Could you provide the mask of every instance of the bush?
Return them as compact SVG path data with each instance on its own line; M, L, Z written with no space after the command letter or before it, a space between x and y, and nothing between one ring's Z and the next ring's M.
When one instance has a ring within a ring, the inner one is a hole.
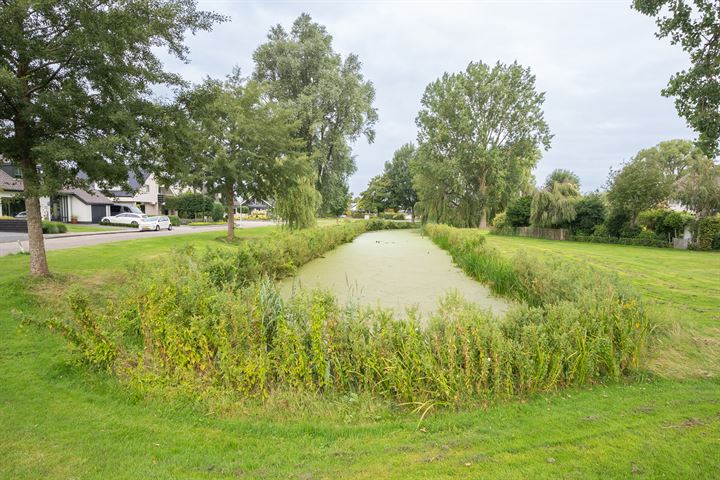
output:
M180 226L181 222L179 217L176 215L168 215L168 217L170 221L172 226Z
M506 212L502 212L494 216L492 223L492 227L495 229L501 230L511 226L507 218Z
M165 205L167 209L177 211L179 217L194 218L210 215L213 209L214 202L212 198L207 195L200 193L193 193L189 192L174 196L170 196L166 198Z
M67 227L65 223L60 222L42 221L42 229L44 234L59 234L67 232Z
M575 235L569 238L569 240L580 242L613 244L637 246L642 246L664 248L668 248L672 246L671 243L664 239L659 238L650 232L648 233L643 233L634 238L616 237L595 235Z
M239 209L240 213L245 214L249 213L249 207L245 205L243 205L239 207Z
M215 202L212 207L211 217L214 222L217 222L223 220L225 213L225 209L221 203Z
M298 266L371 228L396 228L407 223L376 221L350 222L335 226L274 234L266 239L241 243L237 249L185 250L172 257L153 260L153 266L135 266L129 288L137 294L110 305L100 313L91 312L82 299L72 298L75 319L58 327L76 346L88 364L115 372L123 381L143 390L177 388L203 399L220 393L263 399L277 391L305 392L312 395L363 393L403 403L462 404L468 401L553 390L559 387L619 378L637 367L651 325L636 297L608 274L557 260L542 261L522 255L509 261L485 245L485 238L478 230L429 225L425 230L472 277L488 281L494 290L526 302L499 319L451 295L423 325L412 313L408 319L395 317L388 311L339 306L330 294L315 292L283 301L271 280L290 274Z
M693 249L702 250L720 250L720 215L713 216L704 218L698 221L695 227L695 242L692 246Z
M607 211L605 201L602 195L595 193L591 193L578 200L575 205L576 216L574 220L570 222L570 229L575 234L589 235L593 232L596 226L604 223Z
M532 196L524 196L511 201L506 210L506 217L510 227L524 227L530 225L530 220L532 200Z

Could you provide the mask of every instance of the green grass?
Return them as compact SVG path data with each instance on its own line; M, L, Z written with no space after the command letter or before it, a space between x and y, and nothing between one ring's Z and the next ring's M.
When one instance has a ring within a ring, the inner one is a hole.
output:
M557 255L570 260L590 264L615 272L635 286L646 300L654 304L655 316L659 323L658 341L649 358L649 368L655 373L664 377L673 378L720 376L720 253L688 251L647 247L584 243L580 242L560 242L541 239L487 235L488 243L509 256L521 249L533 255Z
M292 405L293 399L274 405L217 405L215 413L177 400L139 398L107 375L76 366L65 340L47 330L23 323L22 318L41 318L59 311L62 304L56 297L69 283L78 283L97 293L97 300L122 290L123 267L131 257L150 259L184 245L219 245L217 232L143 239L77 249L47 252L55 280L31 282L26 275L28 256L0 257L0 463L0 478L495 478L720 478L720 382L717 377L702 379L690 374L685 379L673 381L652 376L627 384L601 385L581 390L567 390L473 410L436 412L418 426L418 416L393 407L377 407L351 396L307 405ZM707 281L720 272L716 257L706 254L619 246L490 237L488 242L507 252L522 248L540 254L557 253L617 269L645 293L670 308L688 312L676 320L685 326L702 332L709 338L718 325L716 284ZM271 232L274 226L238 231L244 238L258 238Z
M128 228L109 226L88 225L72 224L66 224L68 234L69 233L97 232L108 231L124 230Z

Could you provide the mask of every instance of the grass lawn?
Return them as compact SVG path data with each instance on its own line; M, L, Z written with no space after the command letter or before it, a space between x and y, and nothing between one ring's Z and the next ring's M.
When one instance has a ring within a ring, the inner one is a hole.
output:
M121 230L125 230L129 228L129 227L102 226L98 225L92 225L70 224L66 224L68 234L69 233L97 232L106 231Z
M720 321L720 255L609 245L597 245L490 236L488 242L509 253L520 249L542 255L553 253L616 270L637 286L643 294L657 302L663 325L647 375L627 384L598 385L583 390L565 390L466 411L444 411L433 414L418 427L418 417L403 410L345 397L303 406L290 404L219 406L217 413L178 400L139 398L108 375L75 365L64 339L51 332L28 324L22 320L64 313L58 296L68 284L78 283L97 293L97 300L121 293L125 264L139 253L147 260L184 245L225 245L217 241L218 231L144 239L47 253L55 279L33 282L26 276L28 256L16 255L0 259L0 478L544 478L720 478L720 381L711 358L702 358L718 341ZM657 362L658 351L673 356L676 348L690 367ZM272 226L236 232L245 237L260 237L274 230ZM672 333L675 325L685 334Z

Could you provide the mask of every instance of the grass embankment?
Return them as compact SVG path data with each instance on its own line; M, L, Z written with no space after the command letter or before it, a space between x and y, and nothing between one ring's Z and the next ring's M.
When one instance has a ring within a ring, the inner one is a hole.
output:
M216 232L147 239L48 253L51 268L58 274L54 280L37 282L27 280L27 255L0 258L0 406L0 478L391 478L628 478L717 478L720 470L717 448L720 437L720 385L717 380L653 381L611 385L532 396L525 401L506 403L466 412L443 411L425 420L419 431L416 416L390 409L369 410L363 401L352 395L306 406L285 404L247 405L241 410L208 415L187 405L163 400L142 399L120 386L114 378L76 366L64 340L42 329L20 324L22 315L38 318L52 316L63 303L54 300L67 283L80 283L96 294L96 300L120 291L129 257L156 258L184 245L218 245ZM622 265L628 278L634 273L618 256L603 258L604 266ZM241 235L256 237L268 234L272 228L243 231ZM707 263L700 275L714 275L715 264ZM681 287L692 291L689 276L680 276ZM608 246L633 255L635 247ZM666 270L662 260L652 262L658 272ZM714 304L707 291L699 291L702 300ZM696 252L672 252L682 257ZM510 238L503 248L513 249Z
M509 256L521 251L537 257L557 257L613 272L633 285L648 303L654 304L653 316L658 324L656 343L651 350L647 365L653 372L664 377L676 378L720 376L720 254L716 252L699 252L657 248L564 242L525 238L488 235L487 240L489 245Z

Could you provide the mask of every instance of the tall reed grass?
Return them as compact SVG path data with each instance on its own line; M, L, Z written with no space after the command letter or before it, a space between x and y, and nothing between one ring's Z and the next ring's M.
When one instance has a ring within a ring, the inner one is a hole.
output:
M430 226L425 231L474 277L491 283L495 290L517 299L530 299L499 318L457 297L447 297L426 323L415 317L400 318L391 311L339 305L331 294L319 291L284 300L280 297L273 281L302 263L370 228L365 223L313 229L250 242L234 251L188 251L153 263L153 269L141 267L132 275L134 295L94 312L80 293L69 297L75 318L58 325L78 348L86 362L112 371L141 392L174 387L201 397L230 392L239 397L265 398L281 391L333 394L360 393L424 408L436 405L455 405L619 378L638 367L650 323L637 299L610 278L588 269L544 263L521 256L509 262L487 248L476 231Z

